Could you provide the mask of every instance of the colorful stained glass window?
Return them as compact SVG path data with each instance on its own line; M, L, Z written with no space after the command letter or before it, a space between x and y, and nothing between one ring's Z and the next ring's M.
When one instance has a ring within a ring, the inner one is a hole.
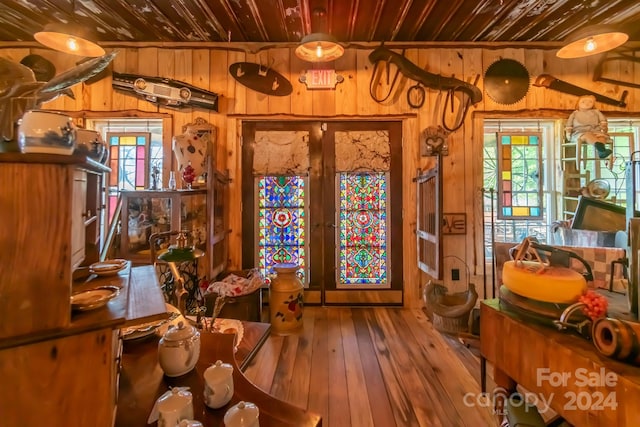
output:
M387 260L389 255L387 237L388 232L387 173L338 173L339 191L339 217L338 234L339 248L338 257L337 287L352 287L356 285L376 286L389 284Z
M109 166L111 170L109 177L109 206L112 211L116 208L118 195L120 190L141 190L147 188L148 184L149 170L148 166L152 160L149 156L151 133L108 133L107 137L109 152ZM110 212L110 219L114 213Z
M257 253L258 267L266 278L275 273L273 266L279 263L292 263L300 266L299 272L302 281L306 286L307 280L307 255L306 229L307 225L306 178L299 176L263 176L257 178L258 195L257 206L258 211L257 244Z
M498 185L498 209L497 213L499 219L538 219L543 217L542 200L542 181L541 144L542 136L540 132L504 133L497 133L498 151L499 180Z

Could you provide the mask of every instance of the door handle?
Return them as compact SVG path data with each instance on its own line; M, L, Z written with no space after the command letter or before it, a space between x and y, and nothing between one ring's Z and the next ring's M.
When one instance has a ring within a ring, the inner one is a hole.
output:
M333 223L326 223L327 228L328 227L337 228L337 225Z

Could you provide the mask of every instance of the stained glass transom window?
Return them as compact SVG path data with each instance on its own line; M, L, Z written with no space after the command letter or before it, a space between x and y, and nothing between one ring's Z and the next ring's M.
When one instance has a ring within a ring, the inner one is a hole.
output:
M543 214L542 203L542 183L541 144L542 136L540 132L524 133L498 133L498 160L499 172L498 195L498 219L541 219Z
M339 217L338 236L339 244L338 259L337 286L342 288L363 285L381 287L389 285L388 269L387 260L389 256L387 239L388 229L388 210L387 173L338 173L339 191Z
M275 273L273 266L279 263L292 263L300 266L299 273L302 281L306 286L307 280L307 260L306 239L307 215L306 192L307 182L304 176L263 176L257 178L257 207L258 211L257 244L257 252L258 267L266 278Z
M120 190L141 190L146 188L148 180L147 161L151 135L146 133L107 133L107 142L109 153L109 166L111 169L109 176L109 202L110 210L115 209L117 200ZM110 212L111 218L114 212Z

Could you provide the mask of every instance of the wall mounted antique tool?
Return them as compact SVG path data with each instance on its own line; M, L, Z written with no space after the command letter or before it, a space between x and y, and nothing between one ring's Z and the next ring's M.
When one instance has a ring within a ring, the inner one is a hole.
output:
M622 107L626 107L626 103L625 100L628 94L628 91L623 91L620 100L617 100L591 91L569 83L561 80L549 74L540 74L532 85L539 87L543 87L564 93L578 96L587 95L593 95L596 99L596 101L615 106Z
M422 69L402 55L387 48L383 45L373 50L369 55L369 60L374 66L370 82L370 95L377 102L382 103L389 99L396 86L400 72L405 77L415 81L416 85L411 86L407 94L407 99L411 107L418 108L424 104L424 90L422 86L432 89L446 92L446 98L442 107L442 127L449 131L454 131L461 127L470 106L482 101L482 91L475 85L479 78L479 74L473 84L458 79L454 77L445 77ZM397 69L389 85L388 93L384 94L377 93L376 87L382 72L390 73L390 65L394 65ZM461 100L457 107L458 111L453 124L447 124L445 119L447 108L454 109L453 95L457 95Z
M490 65L485 72L484 79L484 85L487 95L496 102L502 104L513 104L521 100L527 94L530 83L530 77L528 72L524 65L517 61L512 59L500 59Z
M640 57L636 57L634 53L617 52L615 56L609 55L604 56L598 63L595 68L594 71L593 81L599 81L636 88L640 88L640 84L621 80L610 77L604 76L606 67L604 65L611 63L619 62L614 69L618 69L618 66L633 66L633 63L640 63Z

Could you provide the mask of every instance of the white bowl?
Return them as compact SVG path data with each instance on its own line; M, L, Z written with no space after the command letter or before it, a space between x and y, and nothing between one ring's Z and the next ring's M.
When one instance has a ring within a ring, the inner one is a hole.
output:
M73 153L75 147L76 133L76 127L73 123L71 117L59 112L42 110L32 110L26 112L18 122L18 145L22 153L41 153L62 154L69 155Z

